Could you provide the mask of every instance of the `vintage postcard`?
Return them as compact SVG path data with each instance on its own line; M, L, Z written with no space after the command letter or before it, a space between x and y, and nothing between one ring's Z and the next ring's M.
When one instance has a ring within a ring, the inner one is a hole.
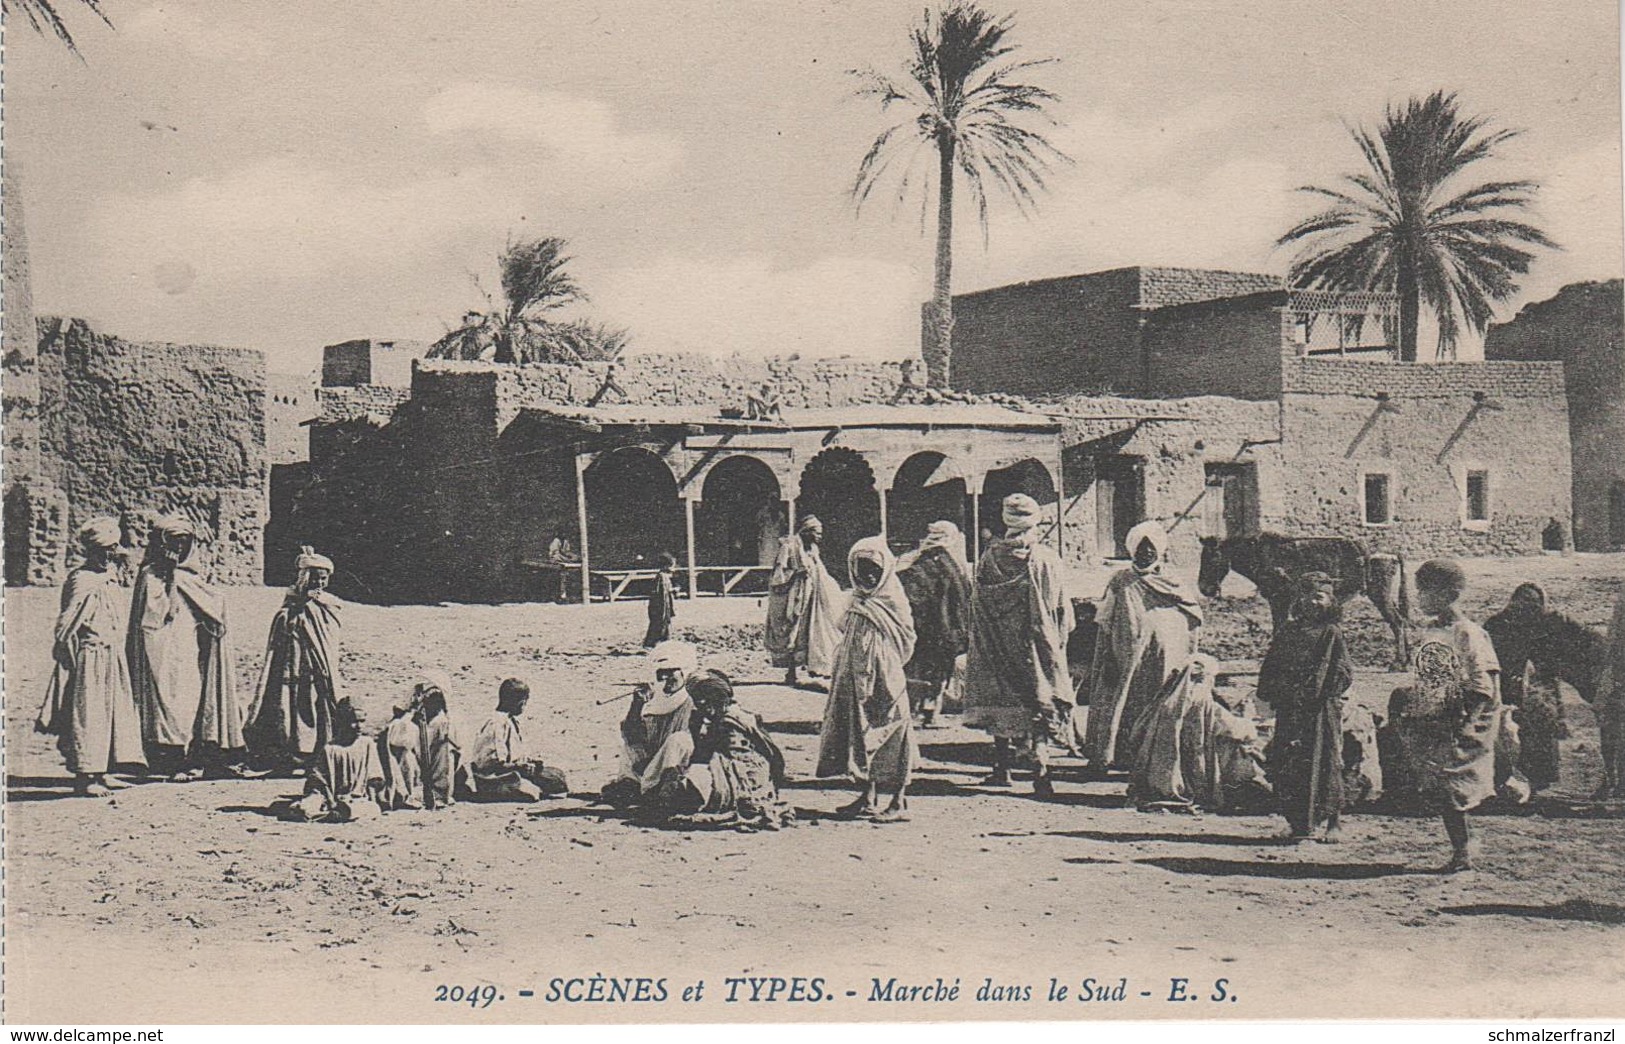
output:
M4 0L4 1018L14 1024L883 1022L904 1020L1597 1019L1625 1016L1625 421L1619 12L1612 0L1383 0L713 2Z

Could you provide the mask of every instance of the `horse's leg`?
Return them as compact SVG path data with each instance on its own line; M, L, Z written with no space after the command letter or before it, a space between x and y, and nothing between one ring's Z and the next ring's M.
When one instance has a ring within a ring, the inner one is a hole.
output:
M1612 693L1598 693L1593 695L1591 705L1599 727L1603 780L1594 797L1598 799L1607 799L1625 795L1625 748L1625 706L1625 691L1617 687Z
M1409 652L1407 624L1396 595L1395 575L1384 570L1377 571L1367 564L1367 583L1365 593L1389 628L1394 641L1396 669L1405 670L1409 664Z

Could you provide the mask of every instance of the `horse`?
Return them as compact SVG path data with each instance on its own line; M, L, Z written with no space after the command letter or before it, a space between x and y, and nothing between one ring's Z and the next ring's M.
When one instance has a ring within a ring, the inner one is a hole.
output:
M1210 599L1219 595L1221 582L1233 570L1253 582L1271 609L1273 628L1277 630L1285 623L1291 604L1295 577L1317 570L1330 576L1340 604L1361 593L1369 599L1392 632L1398 667L1408 667L1409 645L1406 627L1410 614L1410 596L1403 555L1370 552L1357 540L1339 537L1294 537L1265 532L1254 536L1225 538L1203 537L1198 587L1203 596Z

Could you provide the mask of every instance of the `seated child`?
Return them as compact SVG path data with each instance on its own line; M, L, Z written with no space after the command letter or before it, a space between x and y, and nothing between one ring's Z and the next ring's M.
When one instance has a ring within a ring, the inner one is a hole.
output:
M559 796L568 792L565 775L558 769L545 766L529 747L519 722L530 697L528 686L518 679L508 678L499 687L499 702L495 712L479 729L469 761L471 786L480 800L534 802L546 796Z
M313 822L347 822L375 818L381 811L378 799L385 783L375 741L362 735L363 715L349 699L343 699L335 707L332 738L315 752L307 775L305 795L291 806L291 816L294 820Z

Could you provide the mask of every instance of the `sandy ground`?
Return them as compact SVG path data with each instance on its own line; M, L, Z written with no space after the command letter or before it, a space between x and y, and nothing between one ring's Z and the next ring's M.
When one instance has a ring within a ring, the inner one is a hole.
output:
M581 795L538 806L462 805L441 813L393 813L374 823L341 827L279 823L266 807L298 784L273 780L140 785L103 801L71 797L52 742L30 728L46 674L56 591L6 592L5 1018L13 1022L723 1020L1608 1015L1625 1014L1625 819L1579 800L1596 782L1595 723L1571 693L1563 781L1537 813L1477 816L1485 852L1478 872L1450 878L1428 872L1448 854L1436 821L1357 813L1341 846L1284 846L1275 818L1147 815L1122 807L1121 782L1086 783L1064 762L1055 800L977 788L988 750L984 737L955 725L925 732L911 823L882 826L830 819L847 790L798 781L788 792L802 823L777 835L637 828L585 799L614 773L620 705L594 705L641 677L642 606L349 607L342 664L350 691L380 724L421 665L441 665L460 683L453 710L471 727L490 709L498 681L511 673L532 683L532 726ZM781 687L756 646L761 609L755 599L679 602L678 631L703 641L709 661L741 679L740 700L771 723L799 781L811 775L823 695ZM1500 604L1518 579L1544 579L1561 608L1600 624L1625 556L1474 562L1473 610ZM553 979L665 975L666 1003L564 1003L548 999ZM1265 632L1262 606L1241 587L1211 611L1212 640L1230 660L1257 656ZM246 695L279 590L232 590L232 638ZM818 977L826 1001L751 1000L748 984L729 1003L726 977ZM872 977L904 983L961 982L956 1001L871 1002ZM482 1008L435 999L438 986L491 986L499 999ZM1083 979L1111 986L1126 977L1125 1001L1077 1002ZM1375 616L1356 605L1350 623L1382 658ZM1031 989L1031 1000L976 1000L982 983ZM1384 695L1389 682L1372 664L1360 692ZM1199 999L1169 1001L1175 976ZM1051 977L1070 988L1065 1001L1047 1000ZM681 990L704 979L702 999L684 1004Z

